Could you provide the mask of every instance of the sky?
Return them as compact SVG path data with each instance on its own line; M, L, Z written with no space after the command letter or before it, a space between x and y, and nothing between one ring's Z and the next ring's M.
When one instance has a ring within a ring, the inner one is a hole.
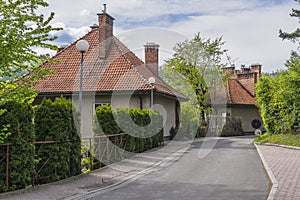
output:
M289 57L291 51L296 50L298 46L288 41L283 41L278 35L280 29L287 32L291 32L297 28L299 24L297 19L289 16L289 14L293 8L299 9L299 5L293 0L190 0L186 1L180 0L108 0L87 0L83 1L75 0L47 0L49 7L38 10L46 15L51 12L55 12L55 17L52 22L53 26L62 27L64 30L54 34L58 36L56 43L58 46L70 44L86 34L90 30L90 26L97 23L97 13L101 13L103 9L103 3L107 4L107 13L114 17L114 34L135 53L143 60L143 45L149 42L154 42L160 45L160 63L172 56L174 45L178 42L193 38L196 33L200 33L200 37L215 39L221 37L225 43L223 48L228 50L227 54L231 64L233 64L238 68L242 65L249 66L256 63L262 64L264 72L270 72L280 70L285 68L284 64ZM228 59L224 55L223 62L229 63Z

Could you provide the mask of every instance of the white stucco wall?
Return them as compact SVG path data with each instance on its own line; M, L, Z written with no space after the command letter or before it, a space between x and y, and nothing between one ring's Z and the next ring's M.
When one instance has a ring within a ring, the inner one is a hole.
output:
M155 96L154 99L154 110L158 111L164 118L164 136L169 136L170 134L169 132L172 126L175 127L176 111L176 101L171 99L167 99L161 96Z
M241 119L242 123L242 127L244 131L245 132L249 133L253 133L255 129L253 128L251 124L254 119L259 119L261 122L262 124L262 121L257 108L255 106L251 107L243 107L235 106L237 107L232 107L227 109L227 112L229 112L231 116L236 117ZM261 128L262 130L262 127Z
M101 95L97 96L89 96L83 95L82 114L82 137L93 137L93 132L94 106L96 102L96 104L103 103L107 103L111 105L113 109L120 107L140 108L141 102L140 104L140 99L142 99L142 109L150 109L150 97L147 95L142 95L140 96L134 95L130 97L125 95L114 95L112 99L109 95L105 96ZM175 126L175 108L176 102L175 100L164 97L158 95L154 95L154 110L159 112L164 118L164 136L169 136L169 131L172 126Z

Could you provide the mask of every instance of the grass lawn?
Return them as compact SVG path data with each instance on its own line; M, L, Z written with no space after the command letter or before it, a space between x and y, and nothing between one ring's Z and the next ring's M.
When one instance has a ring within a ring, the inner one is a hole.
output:
M295 146L300 147L300 134L295 135L287 134L274 135L274 134L267 133L259 137L254 140L255 142L270 143L286 145L291 146Z

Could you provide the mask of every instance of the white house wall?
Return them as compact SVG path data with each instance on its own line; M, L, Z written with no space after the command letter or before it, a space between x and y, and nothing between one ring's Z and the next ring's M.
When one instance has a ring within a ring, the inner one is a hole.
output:
M164 135L165 137L170 135L169 130L170 132L171 127L175 127L176 105L176 101L171 99L168 99L164 97L160 96L154 96L154 109L160 111L160 113L164 118Z
M127 95L113 95L113 98L110 98L110 95L104 96L103 95L99 96L89 96L83 95L82 114L82 138L93 137L93 123L95 111L94 110L94 104L105 103L110 104L114 110L115 109L121 107L140 108L140 96L132 95L130 99ZM157 95L154 95L154 110L159 111L164 118L164 136L169 136L169 131L172 126L176 127L175 126L175 102L177 101L168 98ZM146 95L142 95L142 105L143 109L150 109L150 98Z
M254 107L231 107L230 110L231 113L229 114L233 117L236 117L241 119L242 123L242 127L244 131L244 132L249 133L254 133L255 129L253 128L251 124L254 119L259 119L261 122L261 118L260 116L257 108L253 106Z

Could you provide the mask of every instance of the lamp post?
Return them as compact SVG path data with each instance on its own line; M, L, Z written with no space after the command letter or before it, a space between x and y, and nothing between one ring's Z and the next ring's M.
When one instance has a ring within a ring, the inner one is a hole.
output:
M154 88L155 78L153 77L149 77L148 81L151 86L152 86L151 89L151 110L153 110L154 99L153 101L154 98L153 97L153 92Z
M83 82L82 84L83 74L83 67L84 57L84 53L88 50L89 46L89 43L85 40L79 40L76 44L76 48L81 54L80 71L80 81L79 98L79 105L80 121L80 132L81 134L82 114L82 88Z

